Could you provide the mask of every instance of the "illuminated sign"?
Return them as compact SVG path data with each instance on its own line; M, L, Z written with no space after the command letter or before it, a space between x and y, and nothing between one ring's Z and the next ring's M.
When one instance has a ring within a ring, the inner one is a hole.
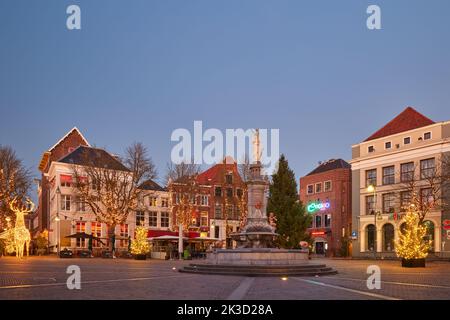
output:
M307 208L308 212L312 213L320 210L321 211L325 211L325 210L330 208L331 206L329 202L321 202L323 203L315 202L317 203L313 203L309 204Z
M318 236L322 235L322 236L326 234L324 231L320 231L318 232L312 232L311 234L314 236Z

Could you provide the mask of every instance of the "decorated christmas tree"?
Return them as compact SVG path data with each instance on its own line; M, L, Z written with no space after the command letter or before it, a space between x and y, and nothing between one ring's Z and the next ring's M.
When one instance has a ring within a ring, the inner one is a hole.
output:
M405 217L405 228L400 232L399 239L396 243L396 252L397 256L402 258L406 260L423 259L427 257L431 245L430 241L425 240L425 238L427 231L426 227L420 223L419 215L415 212L414 207L411 207Z
M131 253L135 255L143 255L147 254L150 250L150 246L147 240L147 229L141 226L136 228L136 233L135 238L132 242L131 247Z

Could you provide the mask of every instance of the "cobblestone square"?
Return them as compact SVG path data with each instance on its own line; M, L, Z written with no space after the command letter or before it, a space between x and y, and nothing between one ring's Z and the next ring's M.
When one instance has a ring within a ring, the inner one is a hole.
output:
M184 261L169 261L153 260L141 261L122 259L58 259L54 257L32 257L22 260L18 260L12 257L2 257L0 261L0 300L41 299L70 300L120 299L177 300L334 300L404 300L448 300L450 296L450 262L428 262L426 269L402 269L398 261L343 260L315 259L314 263L324 263L340 272L336 276L296 278L256 278L225 276L186 274L177 272L179 268L189 263ZM381 268L381 289L369 290L367 286L367 267L375 264ZM81 271L81 290L69 290L66 283L69 276L66 272L69 265L78 265Z

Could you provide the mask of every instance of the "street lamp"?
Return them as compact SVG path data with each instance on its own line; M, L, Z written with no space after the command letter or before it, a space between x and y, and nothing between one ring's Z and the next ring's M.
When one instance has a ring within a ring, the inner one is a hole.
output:
M374 228L375 226L374 235L374 259L378 258L377 257L377 209L376 211L377 203L377 198L376 187L372 184L368 186L367 190L369 193L373 193L374 201L374 209L373 207L374 215Z
M55 218L55 222L57 223L57 254L59 258L60 252L60 227L59 208L59 200L61 192L59 186L58 186L56 190L57 198L57 214Z

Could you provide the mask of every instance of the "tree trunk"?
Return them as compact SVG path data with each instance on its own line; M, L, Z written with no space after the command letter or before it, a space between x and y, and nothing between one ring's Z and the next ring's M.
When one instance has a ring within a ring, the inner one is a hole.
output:
M109 249L112 255L113 253L113 249L115 249L115 232L116 224L111 224L113 225L108 225L108 233L109 245Z

